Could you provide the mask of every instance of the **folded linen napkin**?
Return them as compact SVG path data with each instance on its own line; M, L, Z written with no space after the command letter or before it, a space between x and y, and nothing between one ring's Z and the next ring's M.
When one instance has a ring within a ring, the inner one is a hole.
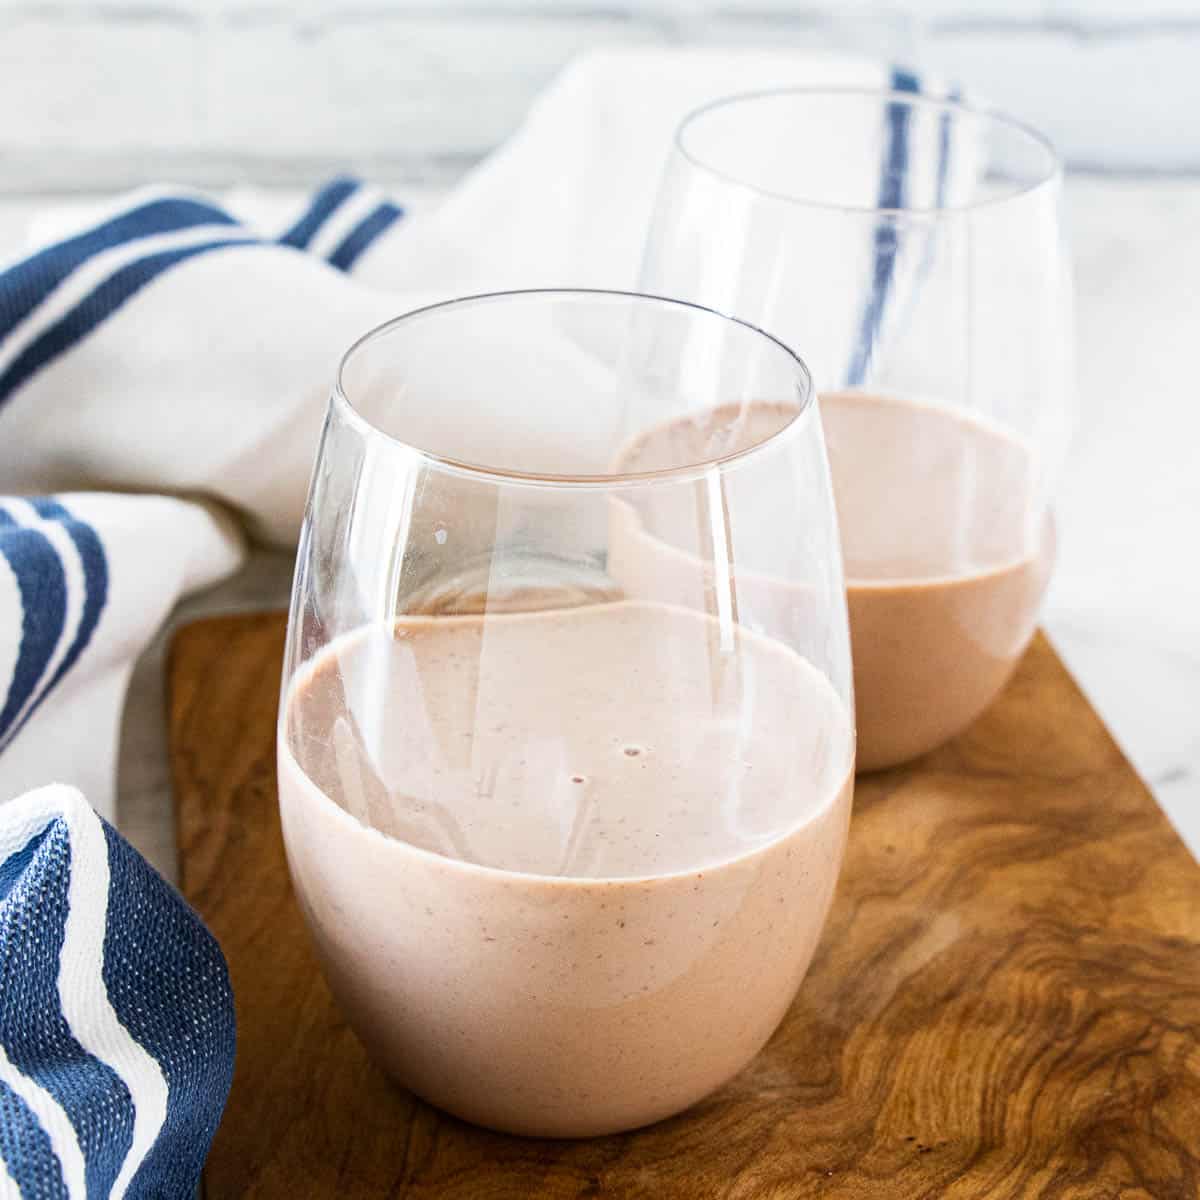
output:
M295 538L328 386L340 352L367 327L426 302L472 292L539 286L634 287L664 154L683 114L719 94L788 84L918 87L914 77L849 57L778 52L619 51L589 56L568 69L538 102L521 130L427 217L409 220L388 197L352 179L336 179L281 223L261 197L241 193L227 205L179 188L138 192L99 212L47 219L54 235L0 269L0 925L0 1195L43 1196L184 1196L194 1182L229 1082L233 1025L219 952L184 905L72 789L51 788L3 803L39 781L76 783L109 814L118 717L131 665L177 598L237 569L243 535L288 546ZM481 396L469 423L479 437L503 428L503 414Z
M348 178L335 180L286 217L254 193L237 195L237 208L179 189L142 190L101 211L40 222L55 237L0 270L0 496L108 490L171 495L174 501L129 496L122 504L75 500L70 525L41 519L24 501L2 502L0 525L24 527L5 536L21 553L0 555L0 686L14 711L0 721L0 801L50 777L76 784L110 816L117 714L131 662L180 594L218 580L241 561L236 528L213 507L187 508L192 496L218 502L254 539L293 545L332 372L340 354L364 329L422 303L468 292L531 286L635 286L663 160L681 116L714 95L789 83L918 87L912 75L848 57L784 52L646 51L594 54L570 66L535 106L523 128L430 214L413 220L378 190ZM88 622L72 582L80 576L73 544L87 524L107 566L107 599ZM480 440L503 434L503 415L482 396L468 423ZM35 556L67 589L49 582L49 608L33 585ZM435 405L420 420L447 420Z
M227 503L242 516L253 536L284 545L294 544L325 399L339 354L366 328L423 303L483 291L536 287L634 287L663 164L676 126L688 111L720 94L786 84L918 87L913 75L854 58L785 52L648 51L593 54L570 67L537 103L522 129L425 218L407 219L380 194L351 180L335 180L281 228L254 195L240 195L237 209L180 192L140 192L74 236L41 251L56 268L31 286L25 262L0 275L0 313L19 295L19 304L0 320L0 488L27 493L91 488L202 494Z

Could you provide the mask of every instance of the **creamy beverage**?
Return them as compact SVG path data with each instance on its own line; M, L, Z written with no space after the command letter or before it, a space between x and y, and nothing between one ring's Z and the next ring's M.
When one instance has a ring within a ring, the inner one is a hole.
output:
M280 811L293 879L333 991L376 1061L417 1094L466 1119L518 1133L574 1137L631 1128L679 1112L729 1079L759 1050L781 1020L808 966L830 904L844 848L853 774L853 732L848 712L825 677L784 644L687 608L619 601L541 612L402 618L392 627L362 628L333 641L297 672L284 699L279 746Z
M925 404L847 391L824 395L820 403L842 539L853 654L859 769L890 766L933 748L968 725L1000 691L1033 633L1053 559L1053 526L1035 503L1032 458L1025 444L979 419ZM704 572L684 510L639 512L622 504L611 526L613 572L629 595L686 603L685 596L696 591L685 576ZM623 449L615 469L638 471L735 452L772 436L796 414L791 406L766 402L688 415L640 434ZM769 554L735 568L739 591L764 608L767 598L802 626L807 602L803 588L773 578ZM787 498L765 490L760 499L762 528L774 530ZM787 532L779 531L774 542L782 548Z

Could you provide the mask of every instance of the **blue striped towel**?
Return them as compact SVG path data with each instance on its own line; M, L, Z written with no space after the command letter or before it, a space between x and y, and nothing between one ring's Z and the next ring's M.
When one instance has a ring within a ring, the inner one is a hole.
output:
M216 942L184 902L72 788L49 785L7 805L0 832L0 1195L32 1200L112 1196L133 1200L189 1196L196 1184L232 1080L235 1032L232 996L224 961Z
M235 1051L232 995L221 950L195 914L88 802L112 813L113 764L123 695L135 657L181 596L233 572L244 558L242 522L217 504L174 496L65 491L38 495L0 494L0 1198L192 1197L230 1086ZM339 177L321 189L272 234L261 233L210 200L182 193L141 193L0 271L0 483L146 485L186 492L200 490L180 459L181 444L160 427L139 465L136 430L119 428L141 398L160 407L166 398L143 341L156 322L192 327L220 288L184 273L204 258L229 251L257 256L271 288L292 276L338 292L347 272L400 217L400 208L357 181ZM315 418L339 342L393 311L393 303L358 288L365 300L348 306L351 325L323 342L323 360L303 401ZM208 353L212 329L160 367L167 373L187 373L190 353ZM210 443L230 442L229 431L215 420L205 432ZM169 299L159 289L173 273L184 292ZM208 454L205 492L223 468ZM106 405L109 420L87 427ZM37 788L48 777L72 782ZM156 476L137 477L147 463Z
M1 493L94 484L151 491L217 494L281 541L296 517L324 392L339 343L393 310L392 302L350 282L345 274L402 215L398 206L354 179L338 178L322 188L274 231L260 231L208 198L159 190L138 193L79 228L0 269L0 701L0 802L51 777L80 786L102 813L112 816L112 746L133 655L163 621L178 597L231 573L243 559L241 523L217 506L166 495L134 496L75 491L21 496ZM328 302L339 303L345 328L317 339L304 332L312 361L293 350L279 373L255 359L265 322L234 313L241 340L229 335L231 302L203 325L215 297L239 289L255 307L279 306L290 287L291 297L319 293L323 302L299 309L336 328L323 314ZM257 445L270 436L278 476L265 479ZM246 394L257 389L271 397L251 407ZM249 377L247 387L233 387L240 372Z
M360 180L338 177L296 208L281 214L266 197L236 194L226 203L179 189L146 190L96 213L43 220L33 249L0 263L0 1197L188 1197L218 1120L231 1075L234 1031L229 987L218 947L179 898L81 798L112 815L112 773L124 689L138 655L180 597L238 567L245 536L289 547L300 523L310 464L337 355L367 328L419 304L471 292L545 286L635 287L664 152L682 115L717 95L776 85L917 86L880 64L798 52L618 51L591 55L570 66L538 102L521 130L433 212L417 219ZM895 251L881 228L862 328L871 330L892 301ZM886 131L883 188L903 186L907 132L898 113ZM482 406L465 421L457 391L448 418L485 438L505 414Z

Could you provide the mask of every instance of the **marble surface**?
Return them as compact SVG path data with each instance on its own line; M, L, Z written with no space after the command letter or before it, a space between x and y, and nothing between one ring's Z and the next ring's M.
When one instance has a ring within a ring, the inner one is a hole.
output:
M1067 187L1076 265L1079 399L1079 427L1057 503L1062 539L1060 560L1044 621L1061 654L1195 855L1200 853L1200 410L1189 385L1197 328L1196 286L1200 276L1200 181L1162 180L1157 182L1074 180Z
M1074 178L1066 188L1076 266L1079 355L1079 428L1057 502L1062 552L1043 622L1063 657L1191 849L1200 858L1200 407L1187 385L1197 318L1193 294L1200 275L1200 180ZM240 577L183 603L138 662L125 708L118 777L118 814L123 831L169 876L174 875L174 833L165 747L163 665L169 633L183 621L211 612L283 606L290 583L291 561L279 553L256 553ZM0 203L0 252L15 239L23 219L43 202L29 199Z

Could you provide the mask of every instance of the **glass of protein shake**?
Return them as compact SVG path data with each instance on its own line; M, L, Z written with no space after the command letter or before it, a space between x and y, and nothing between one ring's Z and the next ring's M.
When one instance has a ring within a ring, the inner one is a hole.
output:
M854 659L860 770L891 765L922 754L966 727L1000 691L1032 635L1055 553L1050 496L1067 445L1073 405L1070 281L1060 230L1060 164L1046 140L1018 123L959 102L916 95L916 80L897 71L891 91L791 89L728 97L684 119L667 164L646 249L642 285L734 313L803 348L817 382L842 534ZM632 471L708 435L708 418L689 414L631 441L616 464ZM771 405L747 410L725 447L730 453L782 419Z
M845 846L855 755L849 633L833 494L809 370L787 347L754 327L686 303L616 292L531 291L471 297L415 311L368 334L348 352L338 372L312 482L292 597L278 736L280 810L293 881L332 991L376 1062L416 1094L461 1117L502 1130L549 1136L594 1135L636 1127L684 1110L738 1073L774 1032L802 981L829 909ZM690 414L701 414L712 436L658 448L653 465L613 466L625 446ZM644 531L670 532L671 550L644 553ZM729 440L753 408L757 435Z

